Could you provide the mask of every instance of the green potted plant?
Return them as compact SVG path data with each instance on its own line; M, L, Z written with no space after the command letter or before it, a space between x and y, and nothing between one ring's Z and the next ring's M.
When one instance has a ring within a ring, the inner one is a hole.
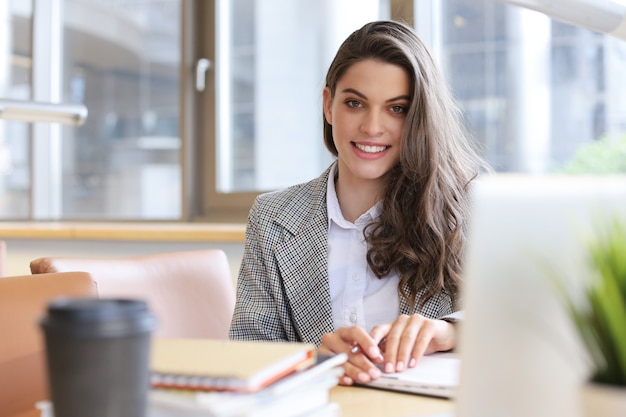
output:
M599 139L579 148L573 156L562 169L561 172L568 174L607 174L626 173L626 134L618 138L612 139L605 137Z
M609 225L604 233L600 233L588 245L590 279L584 290L582 298L566 296L566 307L592 362L592 369L588 383L584 387L582 393L582 403L585 416L591 417L626 416L626 223L616 217ZM561 293L566 294L566 289L561 286Z

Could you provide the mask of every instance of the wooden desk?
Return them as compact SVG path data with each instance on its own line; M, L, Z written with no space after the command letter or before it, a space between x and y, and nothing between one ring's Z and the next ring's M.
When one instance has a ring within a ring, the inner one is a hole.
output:
M370 388L337 386L331 390L331 401L338 403L341 407L341 417L407 417L443 413L452 413L454 409L454 401L416 395L399 393Z

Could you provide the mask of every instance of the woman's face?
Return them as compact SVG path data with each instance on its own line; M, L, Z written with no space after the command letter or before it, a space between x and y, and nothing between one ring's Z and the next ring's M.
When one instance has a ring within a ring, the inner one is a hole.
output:
M382 177L399 161L401 136L410 100L410 82L408 76L402 67L372 59L368 59L353 64L339 80L333 98L328 87L323 91L324 111L327 122L331 125L335 146L338 151L339 174L343 181L347 179L350 183L366 181L381 181Z

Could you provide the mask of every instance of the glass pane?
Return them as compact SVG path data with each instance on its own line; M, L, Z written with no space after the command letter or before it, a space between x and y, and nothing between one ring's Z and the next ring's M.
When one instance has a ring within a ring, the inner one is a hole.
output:
M30 100L31 94L31 62L32 2L24 0L9 0L0 2L0 62L0 98L23 100ZM30 188L31 184L30 167L30 124L26 122L4 120L0 120L0 218L7 219L27 219L30 215Z
M498 171L519 172L561 172L600 171L609 166L626 172L626 155L623 150L626 145L626 85L623 80L626 69L626 42L579 27L555 21L540 13L496 2L477 2L470 0L450 0L443 3L443 31L442 60L451 84L465 111L473 134L483 144L487 157Z
M265 191L299 183L318 176L333 158L323 145L321 95L326 70L338 47L347 35L368 21L387 17L389 13L387 1L375 0L338 0L321 3L317 0L218 0L217 64L218 124L217 191L224 192Z
M180 62L181 30L180 26L181 0L130 0L120 1L84 0L80 2L66 0L63 5L64 42L63 61L63 101L84 103L89 111L87 122L63 138L63 160L62 217L66 219L82 218L113 219L178 219L181 215L181 179L179 121Z

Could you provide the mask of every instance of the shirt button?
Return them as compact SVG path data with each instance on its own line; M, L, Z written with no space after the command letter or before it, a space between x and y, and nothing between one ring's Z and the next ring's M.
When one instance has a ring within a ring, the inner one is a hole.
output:
M360 278L359 277L357 273L353 273L355 274L352 274L352 278L355 282L356 281Z
M357 320L357 315L355 313L351 313L353 314L350 314L349 319L352 324L355 324Z

